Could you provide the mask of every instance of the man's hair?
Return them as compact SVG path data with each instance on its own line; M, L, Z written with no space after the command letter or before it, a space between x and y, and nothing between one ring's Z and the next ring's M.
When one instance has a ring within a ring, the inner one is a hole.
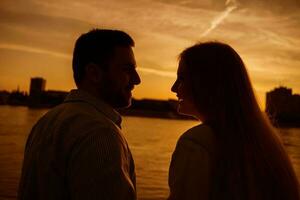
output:
M90 31L81 35L76 41L73 53L73 59L72 63L73 69L73 75L76 85L80 83L83 78L85 74L85 65L92 63L97 64L105 66L112 58L114 54L115 47L121 46L124 47L134 47L134 40L125 32L118 30L98 29L94 29Z

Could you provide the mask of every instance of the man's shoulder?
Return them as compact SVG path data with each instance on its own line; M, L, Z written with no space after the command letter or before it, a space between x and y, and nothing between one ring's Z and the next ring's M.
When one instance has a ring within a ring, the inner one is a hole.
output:
M93 108L91 105L83 103L64 103L55 107L50 110L37 122L35 126L37 131L43 130L47 130L50 135L55 135L57 139L63 137L66 139L72 138L75 139L75 138L79 139L83 137L87 134L91 134L94 133L106 135L107 133L112 134L119 133L120 131L116 124L115 124L108 118L102 113Z
M100 128L104 126L113 127L113 122L106 117L102 112L100 112L91 105L87 104L88 103L77 102L71 103L63 103L53 108L46 113L41 119L41 120L45 120L56 121L63 123L72 123L74 126L87 124L90 125L92 124Z
M31 138L39 138L39 143L43 143L47 144L51 146L54 145L58 147L57 145L62 145L60 148L64 149L64 152L68 152L75 147L91 139L95 140L110 141L110 142L114 141L116 145L122 145L124 142L124 138L120 130L113 122L108 119L102 114L89 107L89 105L81 105L81 106L73 104L62 104L48 111L36 124L32 130L31 134L33 137Z

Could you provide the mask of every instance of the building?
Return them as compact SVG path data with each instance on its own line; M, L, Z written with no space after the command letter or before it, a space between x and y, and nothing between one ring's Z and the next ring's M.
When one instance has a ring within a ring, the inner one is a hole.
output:
M40 77L34 77L36 78L31 78L30 86L29 101L28 106L31 107L52 107L57 105L63 102L68 93L69 92L62 91L58 91L50 90L46 91L45 89L46 85L46 80Z
M266 93L266 111L270 118L278 124L290 124L288 123L300 125L300 95L292 93L292 89L284 87L278 87L271 91Z
M53 107L63 102L66 97L68 93L69 92L61 91L47 90L42 93L41 104L44 107Z
M41 103L42 99L43 92L45 91L46 81L46 80L40 77L33 77L35 78L31 78L29 94L29 99L28 106L31 107L39 107Z
M144 99L139 100L133 99L132 100L132 105L128 108L118 109L119 113L123 115L137 116L142 117L153 117L158 118L179 119L196 119L190 116L182 115L177 112L178 102L177 100L171 100L173 99L165 100Z
M28 103L28 96L26 92L21 91L18 89L13 91L12 91L9 96L7 103L7 104L17 106L26 106Z
M34 77L36 78L31 78L30 87L30 91L29 96L34 96L38 94L41 94L44 90L45 92L46 80L40 77Z
M10 94L8 91L0 91L0 105L4 105L8 103L8 101Z

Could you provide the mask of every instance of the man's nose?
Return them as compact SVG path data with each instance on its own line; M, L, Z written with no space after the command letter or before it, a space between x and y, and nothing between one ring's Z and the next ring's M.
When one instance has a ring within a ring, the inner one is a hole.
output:
M134 85L137 85L141 83L141 80L139 75L135 69L134 72L132 76L132 81Z

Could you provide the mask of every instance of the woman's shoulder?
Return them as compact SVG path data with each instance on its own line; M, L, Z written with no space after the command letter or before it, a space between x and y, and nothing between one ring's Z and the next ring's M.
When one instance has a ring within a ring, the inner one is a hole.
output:
M185 132L183 133L178 142L178 143L185 144L191 144L195 146L200 146L200 147L205 149L210 152L214 152L216 147L216 137L214 132L211 127L205 124L201 124L191 128Z

